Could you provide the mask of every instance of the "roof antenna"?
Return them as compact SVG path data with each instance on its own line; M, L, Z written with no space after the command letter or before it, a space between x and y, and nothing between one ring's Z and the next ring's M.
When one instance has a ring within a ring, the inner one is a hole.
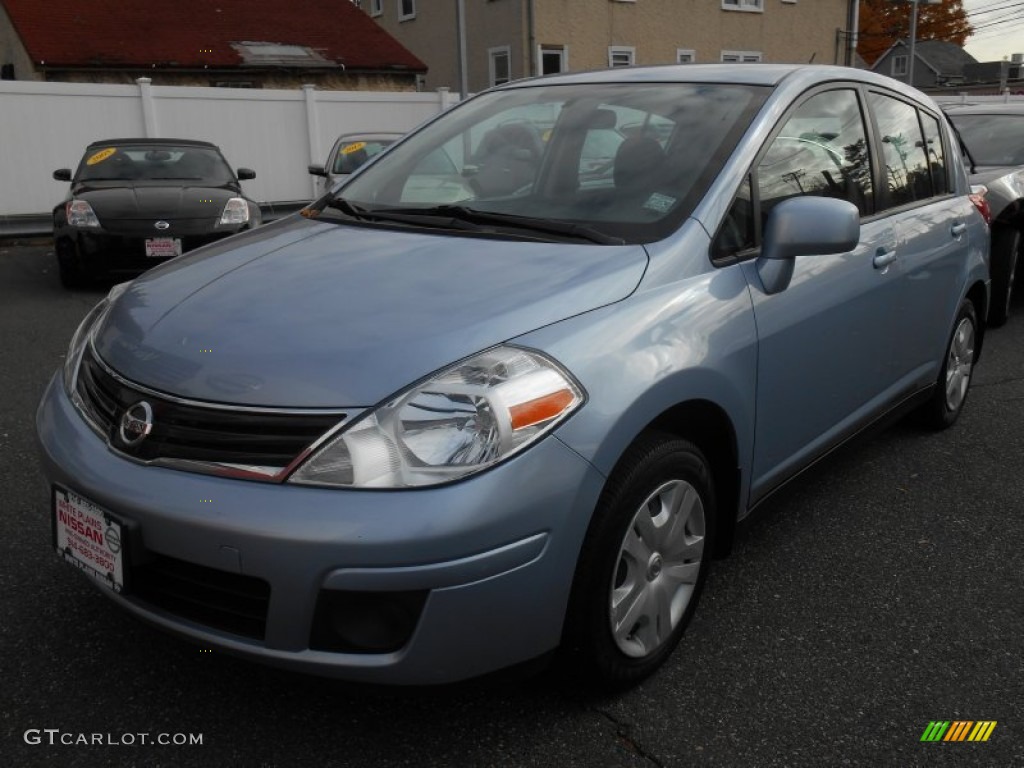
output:
M814 61L816 57L816 51L815 51L810 58L808 62L808 64L813 64Z

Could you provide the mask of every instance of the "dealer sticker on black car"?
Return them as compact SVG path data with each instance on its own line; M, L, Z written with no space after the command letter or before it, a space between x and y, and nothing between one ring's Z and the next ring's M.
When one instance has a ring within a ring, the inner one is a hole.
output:
M54 539L56 548L65 560L91 575L98 581L117 593L124 589L124 543L122 535L122 525L99 506L71 491L54 486Z

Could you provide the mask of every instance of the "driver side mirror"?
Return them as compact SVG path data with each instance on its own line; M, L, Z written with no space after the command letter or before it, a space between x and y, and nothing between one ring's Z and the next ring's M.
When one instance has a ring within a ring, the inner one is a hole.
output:
M255 178L256 174L254 170L247 168L241 168L241 167L237 169L237 177L240 181L245 180L250 180Z
M64 168L53 171L53 178L58 181L62 181L69 182L72 180L72 173L70 169L67 168Z
M312 175L323 177L327 177L327 173L324 166L320 164L312 164L307 166L308 173Z

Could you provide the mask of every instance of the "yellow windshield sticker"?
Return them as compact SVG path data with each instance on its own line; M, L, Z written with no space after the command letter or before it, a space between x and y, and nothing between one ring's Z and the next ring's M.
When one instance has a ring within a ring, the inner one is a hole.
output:
M96 152L87 159L86 164L90 166L95 165L107 159L116 153L117 149L112 147L106 148Z
M355 142L355 143L348 145L341 150L341 154L346 155L356 152L366 147L366 142Z

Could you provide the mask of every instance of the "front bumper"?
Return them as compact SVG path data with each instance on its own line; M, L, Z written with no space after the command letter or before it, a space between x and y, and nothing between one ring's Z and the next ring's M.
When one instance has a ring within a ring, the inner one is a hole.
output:
M77 260L80 267L87 274L113 274L136 275L167 260L167 258L146 257L146 240L150 238L180 239L183 254L245 230L251 227L247 224L234 227L213 228L212 225L174 228L166 231L124 232L101 229L79 229L65 226L56 236L58 255Z
M129 589L122 596L100 589L127 610L157 625L211 647L296 670L346 679L393 684L433 684L476 676L539 656L558 644L578 552L604 480L592 466L552 436L492 470L449 486L403 491L334 490L233 480L140 465L113 454L85 423L66 396L59 376L52 378L37 412L37 428L46 479L78 492L135 527L133 561L143 552L266 581L270 587L263 640L251 639L184 618L141 599ZM324 589L375 592L426 590L426 599L410 639L400 650L384 653L337 653L309 648L317 602Z

